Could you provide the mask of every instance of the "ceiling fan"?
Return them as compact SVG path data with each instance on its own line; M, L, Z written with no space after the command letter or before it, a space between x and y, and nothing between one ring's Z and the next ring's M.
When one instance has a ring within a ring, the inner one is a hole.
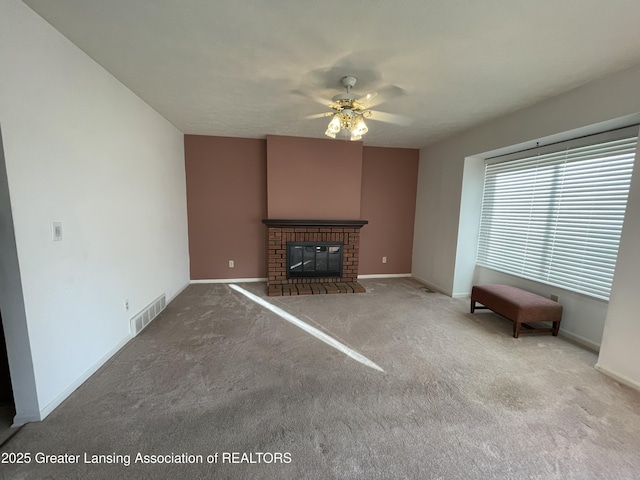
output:
M352 88L356 85L358 79L354 76L343 76L340 81L341 85L346 89L346 93L341 93L334 96L328 106L332 111L310 116L306 118L313 118L332 117L328 125L325 135L335 139L337 134L343 130L347 132L351 141L360 140L363 135L367 133L368 128L364 120L365 118L385 122L400 124L409 124L406 118L396 115L370 110L369 103L377 94L371 93L361 97L351 92Z

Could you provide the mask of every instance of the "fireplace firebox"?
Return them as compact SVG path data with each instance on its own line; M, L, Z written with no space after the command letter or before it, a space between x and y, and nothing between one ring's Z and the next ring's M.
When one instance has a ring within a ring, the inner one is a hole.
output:
M338 278L342 277L342 255L343 243L319 242L287 242L287 252L286 256L287 264L287 278Z

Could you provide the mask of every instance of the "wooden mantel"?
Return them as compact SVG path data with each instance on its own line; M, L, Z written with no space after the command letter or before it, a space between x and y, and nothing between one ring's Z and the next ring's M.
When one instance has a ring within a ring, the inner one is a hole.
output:
M330 227L345 228L361 228L369 222L366 220L303 220L281 219L263 219L262 222L269 227L280 228L303 227L332 228Z

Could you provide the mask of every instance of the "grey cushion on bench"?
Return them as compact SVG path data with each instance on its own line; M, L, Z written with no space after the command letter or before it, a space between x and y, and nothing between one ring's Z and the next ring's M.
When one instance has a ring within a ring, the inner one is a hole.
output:
M471 310L473 314L477 302L514 322L514 337L518 337L518 333L544 333L548 332L557 335L562 315L562 305L533 293L514 287L506 285L478 285L472 287L471 302ZM553 322L553 328L532 328L525 324L536 322ZM527 329L520 331L523 324Z

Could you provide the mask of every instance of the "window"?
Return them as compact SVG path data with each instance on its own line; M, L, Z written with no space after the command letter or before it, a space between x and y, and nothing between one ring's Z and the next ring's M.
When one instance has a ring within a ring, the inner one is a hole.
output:
M605 300L609 298L626 206L637 141L637 127L553 145L522 154L487 160L477 259L478 265L543 283L556 286Z

